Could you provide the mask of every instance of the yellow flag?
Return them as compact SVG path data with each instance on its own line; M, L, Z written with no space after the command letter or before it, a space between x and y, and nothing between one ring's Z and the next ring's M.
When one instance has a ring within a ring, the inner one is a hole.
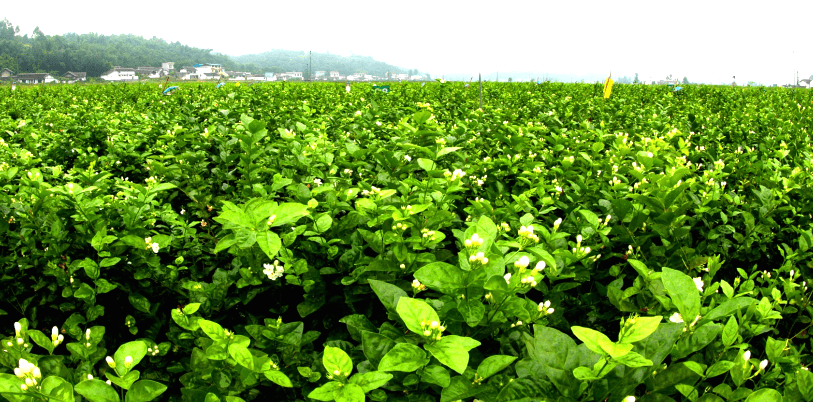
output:
M613 81L611 78L611 73L610 76L605 80L603 96L605 100L606 99L610 97L612 91Z

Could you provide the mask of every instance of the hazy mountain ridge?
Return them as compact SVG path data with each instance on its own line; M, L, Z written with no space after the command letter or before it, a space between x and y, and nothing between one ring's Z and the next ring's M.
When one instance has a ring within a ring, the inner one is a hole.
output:
M209 63L222 64L226 70L247 71L254 73L296 71L303 72L307 79L309 54L302 51L277 50L256 54L237 56L213 53L211 49L196 48L155 37L148 39L135 35L118 35L82 34L46 35L37 27L31 35L24 34L5 18L0 24L0 70L7 68L18 73L46 72L59 77L68 71L85 72L91 77L97 77L114 66L131 67L147 66L160 67L163 62L174 62L176 69L198 63ZM343 75L358 72L382 76L386 73L419 73L416 69L410 70L378 61L368 56L354 56L345 57L331 54L313 53L312 71L340 71Z
M382 77L387 73L407 73L411 75L417 75L421 73L416 69L407 69L376 60L369 56L361 56L357 55L345 56L324 53L297 51L277 49L266 52L230 57L236 62L256 65L264 69L264 71L277 73L295 71L304 72L306 78L310 62L310 71L338 71L344 75L355 73L364 73Z

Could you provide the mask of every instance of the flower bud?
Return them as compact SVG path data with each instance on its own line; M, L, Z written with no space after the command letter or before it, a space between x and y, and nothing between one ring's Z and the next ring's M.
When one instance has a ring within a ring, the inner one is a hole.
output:
M19 378L23 378L25 375L22 370L18 367L16 368L14 368L14 374Z
M85 336L87 341L88 339L89 341L91 334L91 330L88 328L86 331Z
M92 380L94 377L93 378L92 374L88 374L87 377L88 380Z
M28 388L26 384L21 384L20 388L22 389L20 390L26 391Z
M116 365L114 360L111 356L107 356L106 359L107 364L112 368L115 369Z
M32 374L35 379L37 379L41 378L41 372L39 367L34 367L32 371Z
M18 338L20 333L21 329L21 325L19 322L15 322L14 325L15 333Z
M430 330L426 330L423 332L424 336L429 336L431 335L431 331Z
M33 387L34 385L34 383L31 377L25 379L25 384L29 387Z
M765 360L761 361L759 365L759 368L761 371L766 369L769 363L769 362L766 358Z
M439 327L439 322L437 321L432 321L430 324L430 328L435 329Z
M747 362L750 360L751 356L751 352L749 351L745 351L743 355L743 359L746 363Z
M133 362L133 358L130 356L126 356L124 361L126 369L131 367Z
M622 402L635 402L636 400L635 396L630 396L632 395L625 397Z
M59 334L58 333L58 329L55 325L52 329L52 333L51 334L52 340L56 340Z

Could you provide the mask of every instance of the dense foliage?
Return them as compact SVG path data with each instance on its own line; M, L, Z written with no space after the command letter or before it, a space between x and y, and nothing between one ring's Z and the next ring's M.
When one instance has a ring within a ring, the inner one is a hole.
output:
M156 84L0 88L0 334L0 395L11 401L50 400L145 401L157 398L191 401L289 400L352 401L633 401L813 401L813 376L809 371L810 289L813 206L810 92L779 89L688 87L677 93L662 88L619 85L607 101L596 84L485 84L481 111L478 90L461 83L395 84L387 94L360 83L346 94L342 85L185 85L167 97Z
M162 62L174 62L177 68L198 63L219 63L230 69L262 72L258 66L235 63L226 55L211 53L211 49L202 49L186 46L178 42L170 43L158 38L146 39L136 35L113 35L85 34L47 35L37 28L31 36L25 34L21 35L18 27L13 26L7 19L0 23L0 69L8 68L16 72L48 72L60 76L68 71L86 72L89 77L97 77L114 66L130 67L147 66L160 67Z

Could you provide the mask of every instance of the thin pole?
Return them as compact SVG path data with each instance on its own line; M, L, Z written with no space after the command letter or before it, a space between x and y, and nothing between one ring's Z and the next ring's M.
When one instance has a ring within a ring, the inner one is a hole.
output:
M480 104L480 108L482 111L483 107L482 90L482 78L481 73L478 73L479 88Z

